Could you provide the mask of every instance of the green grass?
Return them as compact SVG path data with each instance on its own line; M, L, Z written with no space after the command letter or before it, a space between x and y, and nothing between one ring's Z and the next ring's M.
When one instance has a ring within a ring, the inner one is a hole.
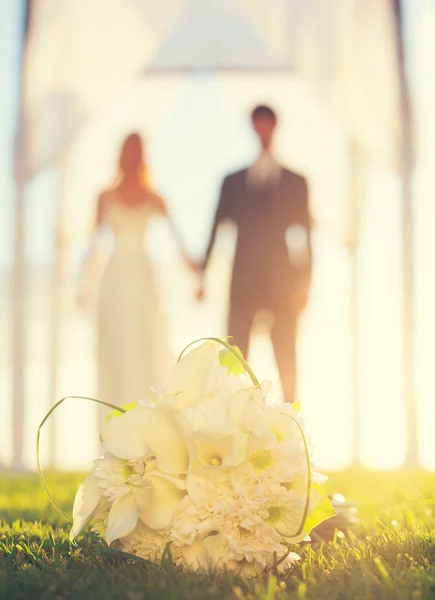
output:
M278 577L272 574L256 580L245 581L231 573L223 575L201 575L179 572L168 560L159 566L108 555L95 536L89 533L80 539L80 548L71 551L68 540L69 527L50 505L36 477L0 477L0 600L26 600L49 599L59 600L116 599L137 600L166 599L170 600L235 599L239 598L271 600L289 599L356 600L388 599L392 598L417 600L435 597L435 474L421 473L372 473L358 471L331 475L327 486L328 490L343 493L346 497L357 501L362 524L355 529L352 539L337 538L335 543L303 548L301 562L290 571ZM48 478L53 494L66 511L70 508L75 489L81 478L73 475L53 475Z

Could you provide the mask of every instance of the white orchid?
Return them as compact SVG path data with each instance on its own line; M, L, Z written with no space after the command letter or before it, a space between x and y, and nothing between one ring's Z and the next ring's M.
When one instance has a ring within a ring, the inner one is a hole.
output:
M198 569L232 568L248 576L260 573L272 565L276 557L285 559L287 567L299 558L293 553L288 554L288 545L304 538L317 523L333 514L332 508L320 485L318 475L311 473L311 461L300 415L294 407L284 404L268 404L270 385L259 383L239 353L216 340L207 342L183 356L151 401L140 402L119 416L113 416L100 434L105 456L95 461L95 470L79 487L73 509L74 522L71 534L72 540L93 520L97 520L96 529L109 544L151 560L159 560L168 544L176 563ZM247 381L247 371L253 382Z
M157 529L168 526L178 503L185 494L185 485L182 479L171 476L187 469L188 463L187 449L176 429L170 414L157 408L153 409L135 407L119 417L111 419L103 431L101 437L103 444L108 451L104 458L96 461L97 468L79 489L74 510L74 522L71 538L74 539L94 516L103 498L109 496L113 501L108 515L105 539L109 545L115 540L129 535L137 525L139 518L148 526Z

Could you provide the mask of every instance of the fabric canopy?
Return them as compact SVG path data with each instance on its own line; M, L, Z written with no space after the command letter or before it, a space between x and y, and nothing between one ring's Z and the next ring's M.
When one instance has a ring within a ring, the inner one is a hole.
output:
M400 101L394 13L392 0L303 0L178 0L56 0L32 0L25 66L23 119L20 139L18 171L25 180L47 167L55 166L70 145L76 133L92 116L113 104L129 83L149 73L227 70L291 70L300 74L340 116L354 139L370 157L394 168L400 164Z

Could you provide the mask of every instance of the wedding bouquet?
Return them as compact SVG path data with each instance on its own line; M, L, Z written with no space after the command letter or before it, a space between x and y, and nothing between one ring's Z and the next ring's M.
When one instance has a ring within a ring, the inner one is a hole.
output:
M297 405L267 403L271 385L259 382L237 349L220 340L210 340L183 355L159 390L152 393L149 399L113 412L100 435L105 454L94 462L95 468L78 489L74 504L71 540L75 539L90 522L109 546L157 562L168 548L175 563L196 570L231 569L248 576L256 575L273 566L287 567L300 557L290 551L292 545L306 538L313 527L335 513L320 484L320 476L312 471L310 452Z

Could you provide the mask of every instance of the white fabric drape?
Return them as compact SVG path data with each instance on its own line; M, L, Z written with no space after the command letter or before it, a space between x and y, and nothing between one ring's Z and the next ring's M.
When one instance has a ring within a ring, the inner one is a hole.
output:
M400 135L396 45L392 4L390 0L265 0L166 0L57 0L33 0L26 67L26 92L24 112L25 170L27 176L33 175L43 168L52 165L70 144L76 132L94 114L112 104L131 81L151 71L290 69L297 71L335 108L353 136L366 153L387 165L397 166Z

